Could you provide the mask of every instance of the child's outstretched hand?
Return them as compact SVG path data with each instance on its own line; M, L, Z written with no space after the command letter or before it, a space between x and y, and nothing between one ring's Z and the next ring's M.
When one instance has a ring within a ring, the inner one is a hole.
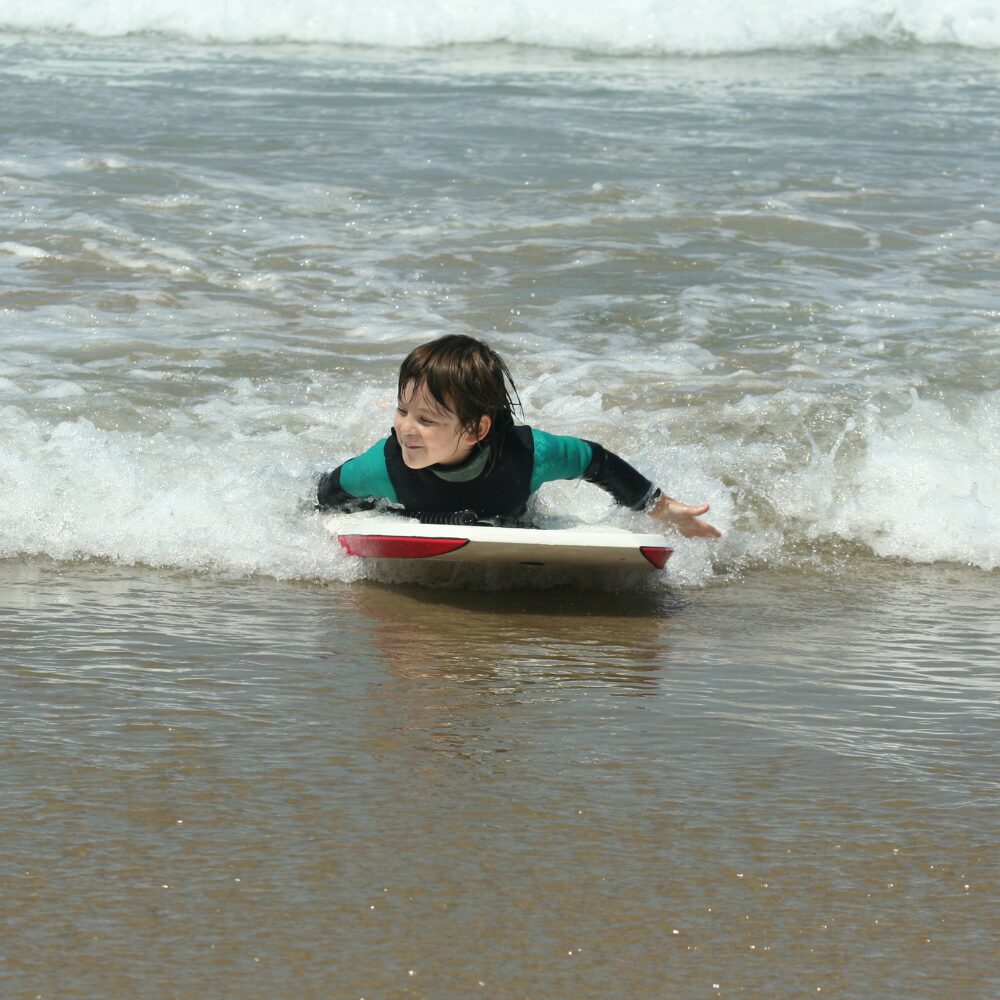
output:
M676 528L684 537L693 537L716 538L721 537L721 531L699 517L709 510L709 505L689 506L662 494L647 512L653 518Z

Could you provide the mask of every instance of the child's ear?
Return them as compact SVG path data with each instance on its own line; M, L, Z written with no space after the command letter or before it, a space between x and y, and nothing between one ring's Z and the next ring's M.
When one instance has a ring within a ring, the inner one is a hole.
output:
M480 419L476 434L469 434L469 443L477 443L483 440L488 434L492 424L491 418L487 415L483 415Z

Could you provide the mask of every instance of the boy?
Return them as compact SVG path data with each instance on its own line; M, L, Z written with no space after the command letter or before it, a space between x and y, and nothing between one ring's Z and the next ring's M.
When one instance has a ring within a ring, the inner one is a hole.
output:
M319 508L358 509L383 499L412 511L442 515L450 512L473 511L482 516L517 517L524 513L529 497L546 481L582 478L607 490L618 503L675 527L686 537L719 537L721 532L700 518L709 505L689 506L669 498L629 464L600 445L574 437L554 435L514 423L511 391L517 400L515 385L503 360L484 342L461 335L449 335L416 348L403 362L398 376L398 404L390 436L320 478L317 498Z

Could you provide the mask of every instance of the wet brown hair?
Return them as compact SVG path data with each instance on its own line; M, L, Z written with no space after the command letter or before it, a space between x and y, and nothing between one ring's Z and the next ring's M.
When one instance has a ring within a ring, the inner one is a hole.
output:
M428 393L437 403L457 418L464 434L476 435L482 416L490 416L491 426L479 447L493 446L493 459L497 458L506 430L513 420L513 406L522 407L510 372L501 357L484 342L471 337L456 334L445 336L417 347L404 360L399 371L397 392L400 399L408 386L425 386Z

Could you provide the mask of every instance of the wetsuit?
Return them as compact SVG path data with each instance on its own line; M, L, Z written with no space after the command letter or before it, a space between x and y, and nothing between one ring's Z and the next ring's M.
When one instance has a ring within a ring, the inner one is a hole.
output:
M460 465L409 469L405 464L395 431L365 452L320 477L317 498L319 508L349 510L371 505L371 500L385 500L411 511L438 512L472 511L489 516L518 516L524 513L529 497L546 481L582 478L607 490L617 503L635 510L645 510L661 493L652 483L621 458L596 443L573 437L554 435L525 426L510 426L495 459L489 448L475 451Z

